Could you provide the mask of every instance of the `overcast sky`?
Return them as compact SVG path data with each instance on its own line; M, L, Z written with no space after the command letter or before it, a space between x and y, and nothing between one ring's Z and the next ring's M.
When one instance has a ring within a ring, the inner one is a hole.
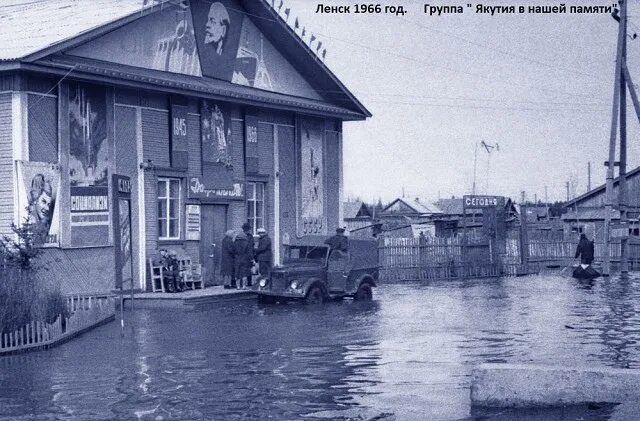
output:
M346 123L344 128L345 194L369 200L387 200L400 196L404 187L407 195L433 199L471 193L475 145L482 141L499 144L500 150L489 154L482 148L477 151L476 192L506 195L520 200L520 191L525 190L529 199L544 199L546 185L549 200L565 200L567 180L572 182L576 195L585 192L587 187L587 162L592 161L592 187L604 183L611 120L617 24L608 14L584 15L479 15L466 7L463 14L431 16L422 13L423 1L381 1L382 4L404 4L409 13L403 17L388 15L332 15L314 14L317 4L344 5L356 3L348 1L285 0L283 9L291 7L290 23L298 16L302 24L315 33L328 49L326 63L374 115L365 122ZM629 170L639 165L638 123L629 98L628 118ZM629 67L635 82L640 81L640 41L628 40ZM629 33L640 32L640 2L632 1L629 10ZM530 1L490 3L483 4L541 5L559 2ZM609 3L573 0L566 5L600 5ZM468 0L430 3L467 5Z

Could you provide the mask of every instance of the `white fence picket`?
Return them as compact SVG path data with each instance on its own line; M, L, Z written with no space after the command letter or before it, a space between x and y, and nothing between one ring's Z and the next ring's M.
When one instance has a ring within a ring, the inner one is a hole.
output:
M12 332L4 333L0 342L0 354L37 347L54 343L62 338L102 322L115 314L114 297L84 297L79 295L74 297L68 297L66 302L71 315L65 319L65 328L63 332L63 316L61 315L51 324L33 321Z

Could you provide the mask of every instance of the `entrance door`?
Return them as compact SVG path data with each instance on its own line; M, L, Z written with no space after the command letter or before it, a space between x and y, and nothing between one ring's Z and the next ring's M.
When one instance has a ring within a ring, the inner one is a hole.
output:
M220 259L220 248L223 237L227 229L227 206L223 205L201 205L201 225L200 257L203 267L203 274L205 283L209 285L222 283L219 275Z

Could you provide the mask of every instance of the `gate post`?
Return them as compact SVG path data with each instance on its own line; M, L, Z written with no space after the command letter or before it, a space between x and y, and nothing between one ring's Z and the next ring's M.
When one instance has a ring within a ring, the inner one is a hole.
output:
M526 205L520 205L520 252L521 264L525 266L525 269L528 274L529 271L528 267L529 255L528 227L527 224L527 209Z

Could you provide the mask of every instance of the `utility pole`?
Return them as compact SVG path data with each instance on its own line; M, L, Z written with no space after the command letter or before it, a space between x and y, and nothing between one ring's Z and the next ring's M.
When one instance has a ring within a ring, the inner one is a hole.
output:
M537 204L538 202L537 197L537 193L534 193L534 204L538 205Z
M607 165L605 193L606 191L605 204L605 250L603 270L603 275L607 277L610 273L610 259L611 215L613 210L614 188L614 175L616 148L616 135L619 110L619 106L625 103L620 99L623 95L626 99L626 90L624 87L625 79L622 74L625 67L623 63L626 56L626 49L627 9L626 0L619 0L620 10L615 75L614 91L612 109L611 127L609 143L609 151ZM621 154L621 158L626 158L626 151ZM622 110L621 115L627 110ZM623 128L621 123L621 132ZM623 253L627 251L623 249Z
M545 203L548 203L548 187L549 186L545 185Z
M588 165L588 178L587 191L590 192L591 190L591 163L589 160Z
M525 191L521 191L521 204L524 204L525 203L526 193Z
M619 87L620 91L620 126L619 130L620 140L619 188L618 193L618 197L620 217L620 223L622 227L626 227L628 222L627 215L627 191L626 168L627 143L626 134L626 99L627 95L626 86L626 79L621 65L620 83ZM621 239L621 254L620 269L622 274L628 274L627 237L628 229ZM624 18L619 25L623 27L624 32L622 54L622 63L626 63L627 55L627 26L626 5L624 6Z
M568 181L564 184L566 184L566 200L569 201L570 199L570 182Z

